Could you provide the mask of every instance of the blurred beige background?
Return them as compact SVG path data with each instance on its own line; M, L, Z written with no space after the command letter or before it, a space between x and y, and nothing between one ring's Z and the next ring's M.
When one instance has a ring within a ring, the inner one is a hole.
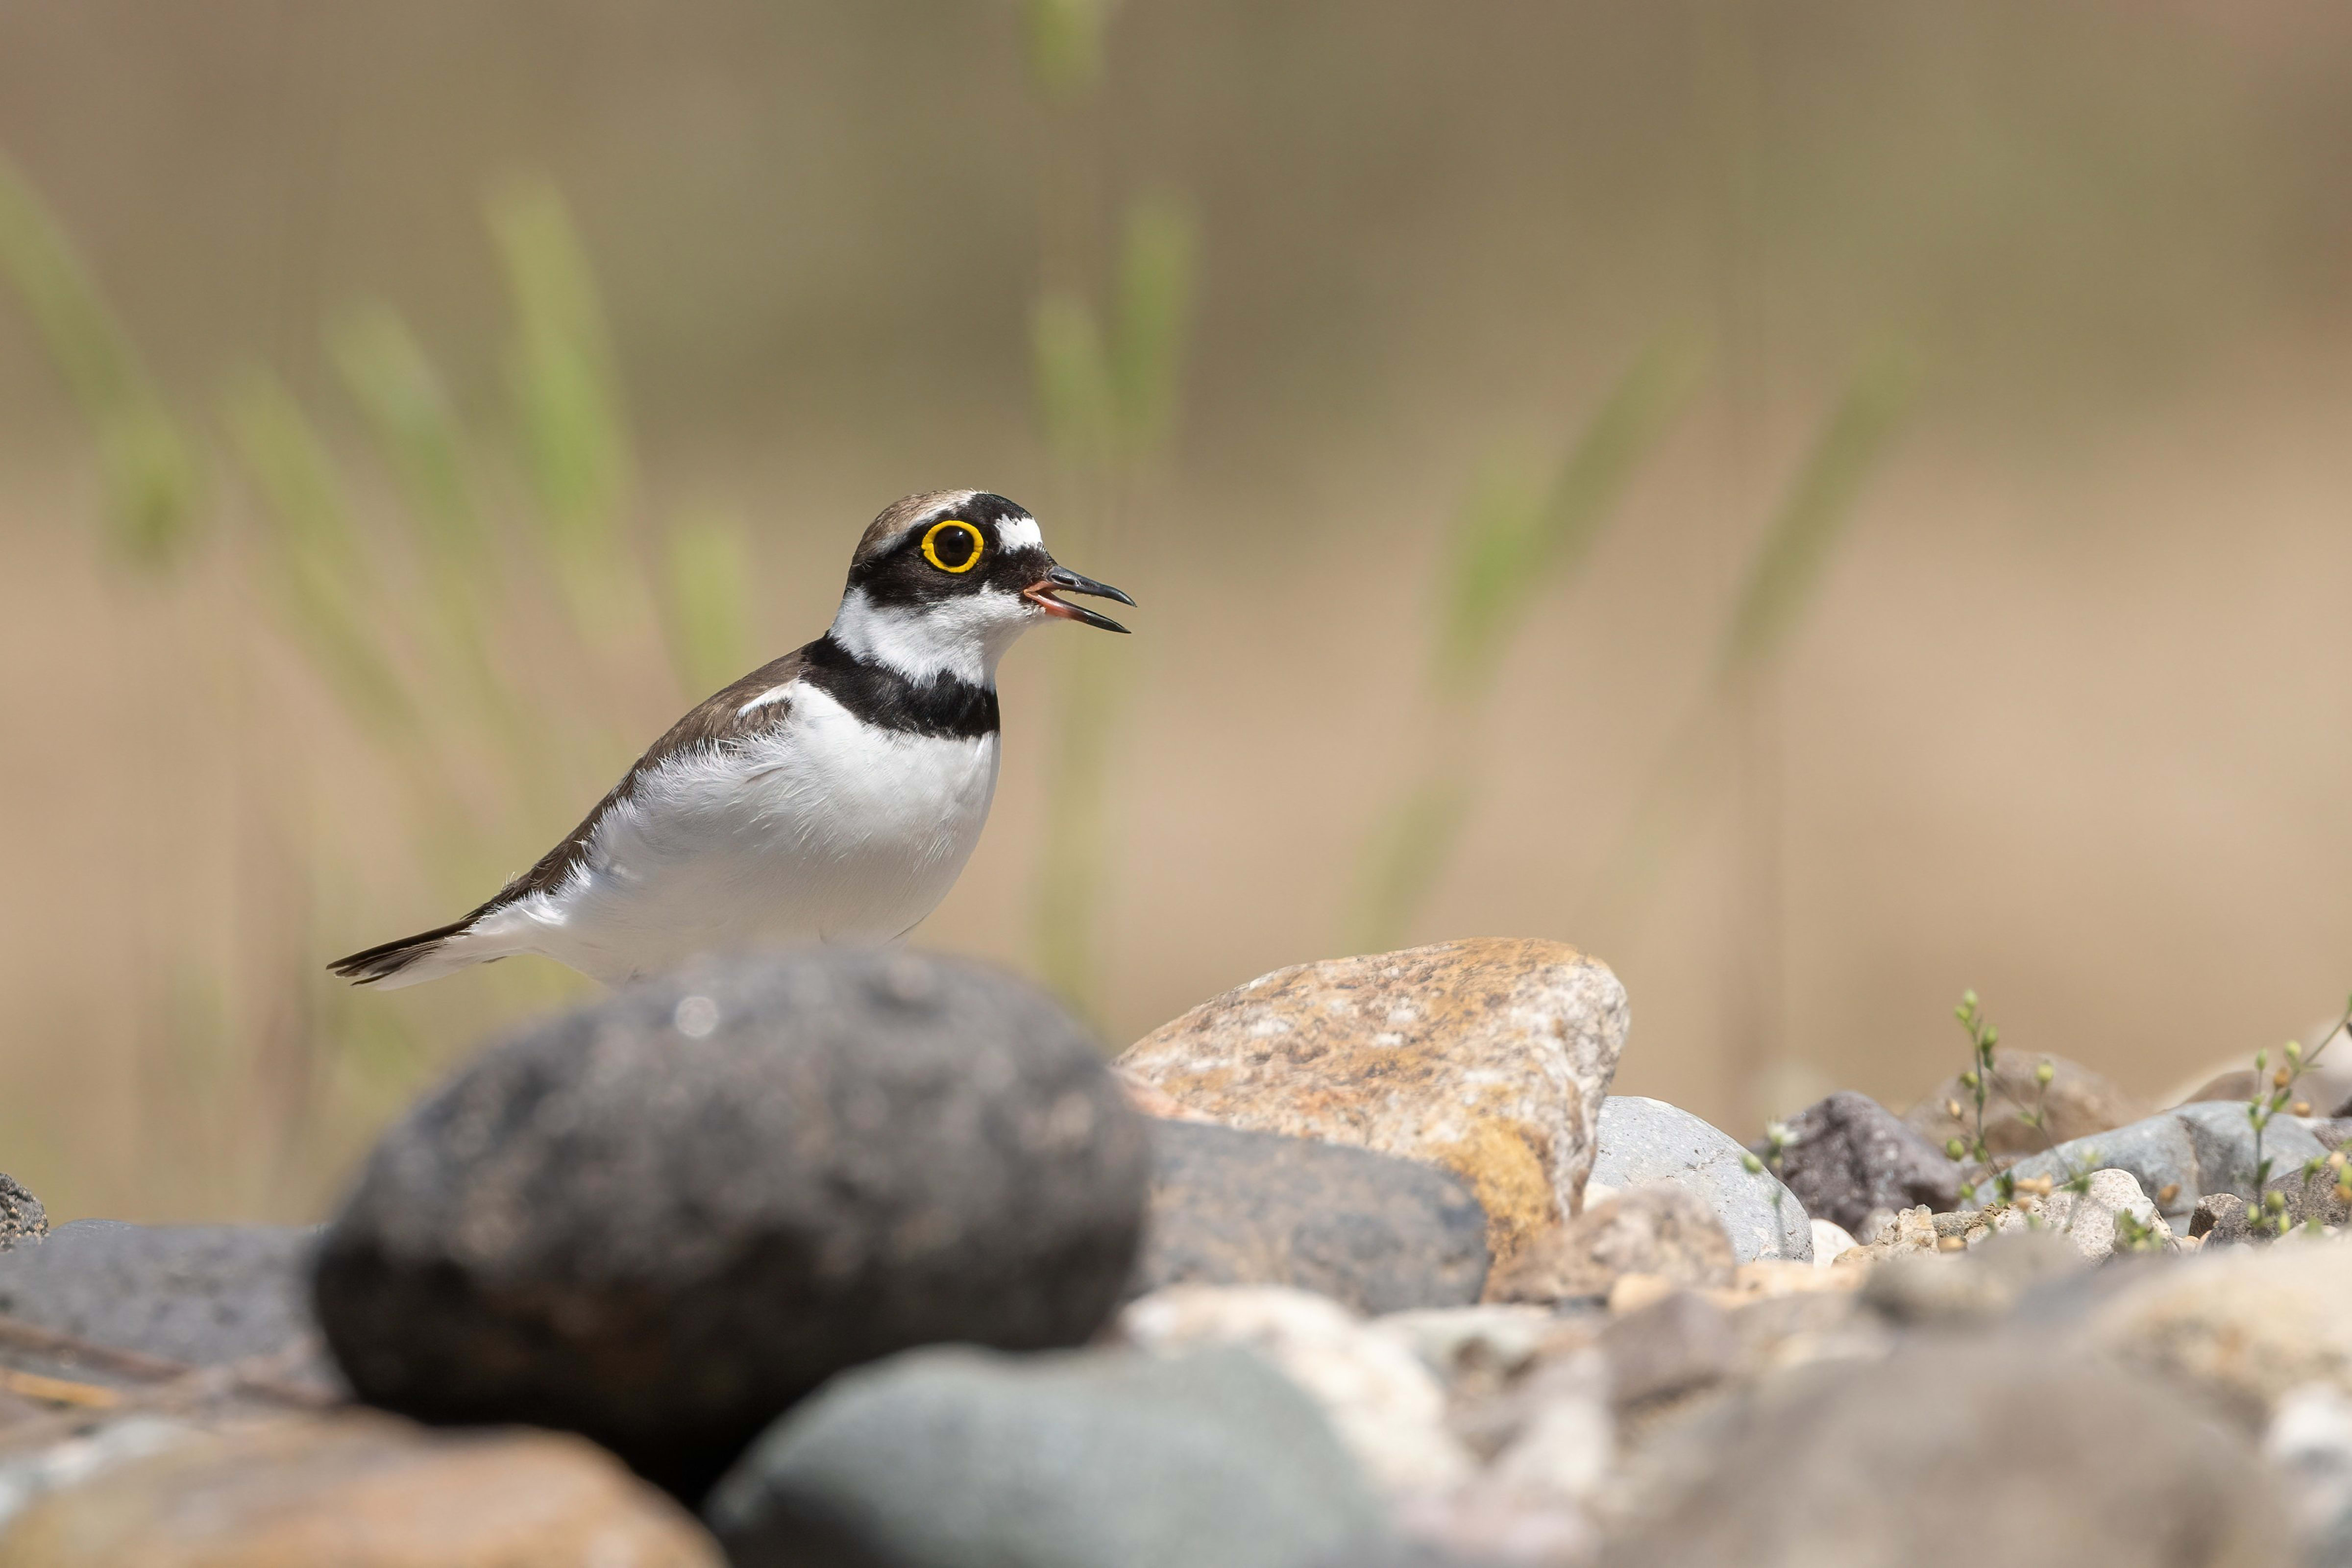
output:
M1361 844L1434 738L1417 700L1451 521L1485 470L1549 466L1640 345L1678 327L1708 344L1703 391L1629 488L1586 571L1542 596L1476 732L1474 815L1411 935L1545 934L1591 948L1625 978L1636 1018L1619 1087L1675 1100L1738 1132L1834 1086L1906 1104L1964 1059L1950 1004L1973 985L2011 1046L2076 1057L2147 1092L2309 1028L2352 988L2352 714L2344 629L2352 581L2352 13L2334 5L1990 0L1965 6L1701 0L1643 5L1126 0L1093 108L1053 112L1029 86L1013 0L725 3L0 0L0 147L52 207L176 408L202 428L230 371L266 361L338 426L319 325L338 300L382 295L408 315L468 407L494 406L503 306L481 194L510 170L543 172L568 198L604 292L637 448L636 510L730 510L751 528L758 641L779 653L821 629L858 528L901 492L969 483L1031 503L1055 541L1057 487L1031 412L1028 313L1043 271L1104 248L1118 192L1175 191L1198 216L1202 280L1180 424L1122 520L1065 559L1136 595L1128 642L1049 627L1007 661L1005 776L987 840L920 942L1028 966L1055 661L1103 659L1129 696L1111 732L1101 1027L1113 1045L1266 968L1340 952ZM564 987L482 971L397 996L328 996L317 963L457 913L415 865L386 768L234 590L231 544L159 587L97 548L91 445L16 297L0 296L0 1162L66 1218L316 1214L373 1126L453 1053ZM1764 522L1859 358L1888 340L1909 346L1920 390L1786 647L1642 897L1602 879L1694 703ZM614 683L611 721L642 742L672 716L673 692ZM520 867L590 804L593 785L500 840ZM411 1044L378 1052L374 1009Z

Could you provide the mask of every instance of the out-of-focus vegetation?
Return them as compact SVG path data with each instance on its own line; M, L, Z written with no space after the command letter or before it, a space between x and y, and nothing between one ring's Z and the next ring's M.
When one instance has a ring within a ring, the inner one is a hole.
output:
M1854 515L1865 478L1885 457L1914 395L1916 368L1908 349L1890 342L1878 348L1858 366L1783 491L1748 564L1742 584L1716 637L1709 681L1693 700L1598 883L1594 899L1619 908L1636 906L1647 896L1667 854L1717 791L1738 779L1738 723L1808 607Z
M1161 465L1175 427L1184 356L1195 300L1200 244L1195 221L1183 201L1161 190L1114 196L1108 174L1082 156L1048 169L1041 182L1041 249L1048 268L1033 314L1033 360L1039 427L1052 462L1055 520L1052 544L1063 561L1117 582L1107 564L1096 563L1138 520L1143 482ZM1132 682L1131 650L1066 646L1054 650L1057 691L1045 787L1045 830L1038 838L1033 918L1034 950L1043 976L1081 1011L1099 1018L1104 1008L1104 905L1111 859L1113 766ZM1028 0L1030 79L1049 113L1050 134L1068 148L1083 148L1085 113L1097 109L1114 0ZM1108 284L1088 288L1086 241L1091 217L1106 205L1122 213Z
M188 438L164 405L138 353L99 293L53 216L17 169L0 158L0 266L26 305L82 417L96 437L105 485L108 542L120 554L148 567L168 566L188 549L205 500L205 479Z
M409 795L408 851L457 910L493 889L569 799L591 800L634 748L600 696L666 669L675 696L688 701L750 668L749 556L740 521L707 511L648 531L635 505L625 401L592 268L560 195L542 180L513 180L495 189L486 208L510 300L504 419L486 434L465 429L432 356L392 304L370 299L339 310L326 326L325 354L382 469L380 516L363 518L346 465L279 374L256 364L238 373L221 399L219 427L255 501L234 558L263 579L283 627ZM1048 281L1034 310L1037 416L1067 510L1055 539L1066 559L1084 561L1113 538L1172 432L1197 263L1196 228L1181 201L1158 191L1128 199L1106 300ZM148 384L134 352L48 211L21 177L0 166L0 234L19 293L72 388L100 447L122 547L159 571L184 570L210 499L196 480L195 446ZM1129 675L1097 646L1061 654L1047 788L1049 829L1037 843L1035 943L1041 973L1081 1010L1100 1007L1100 912L1109 858L1111 766ZM379 1012L319 975L317 959L359 942L337 911L282 962L321 1013L395 1062L417 1058L415 1009ZM1107 7L1062 0L1033 18L1033 77L1055 104L1088 90ZM579 989L544 966L527 966L508 988L522 1002ZM274 1144L295 1140L320 1108L285 1102ZM527 683L522 668L562 670L560 682ZM510 658L516 638L538 643L529 659Z
M1475 732L1491 701L1501 658L1549 585L1571 584L1580 574L1625 487L1696 387L1698 366L1693 345L1670 338L1654 344L1630 365L1583 428L1549 484L1538 489L1497 467L1474 492L1454 526L1423 687L1424 732L1417 744L1423 769L1367 841L1349 934L1351 951L1379 951L1402 942L1453 853L1481 770Z
M324 330L323 355L365 438L365 452L340 453L280 374L257 363L236 372L218 401L219 446L243 483L220 504L196 479L205 442L166 409L53 216L20 176L0 168L8 270L87 418L107 479L116 542L163 581L204 573L206 544L274 608L274 623L403 789L402 858L425 870L444 907L461 910L494 889L542 837L593 799L646 739L623 726L608 695L650 685L682 704L751 667L748 552L739 521L708 511L652 529L632 494L633 443L593 274L562 199L543 180L519 179L497 187L485 208L511 302L503 417L469 430L419 337L389 302L366 300L337 311ZM373 900L321 902L265 966L298 997L306 1047L350 1049L352 1063L308 1063L299 1079L316 1093L277 1098L255 1143L297 1163L315 1130L377 1111L368 1082L401 1089L446 1009L361 998L320 972L325 958L385 933ZM547 965L523 965L489 982L519 1005L577 993L582 983ZM358 876L326 832L296 847L329 886L357 886ZM174 1000L156 1026L184 1035L194 1015ZM232 641L228 658L251 658L256 644ZM306 807L301 818L322 825L334 814ZM320 1104L342 1085L352 1103Z
M0 16L0 726L18 742L0 773L0 1164L67 1215L308 1215L382 1116L457 1053L573 983L528 960L386 995L326 985L322 959L451 916L563 832L683 703L822 626L858 526L908 490L978 483L1029 504L1067 563L1135 593L1134 638L1048 628L1007 658L1000 805L967 875L918 939L1047 975L1118 1044L1219 989L1335 948L1509 931L1573 940L1624 976L1637 1024L1620 1081L1745 1131L1833 1087L1903 1102L1944 1075L1949 977L1976 976L2014 1030L2155 1095L2310 1026L2352 933L2326 868L2352 854L2338 610L2352 571L2345 269L2352 203L2336 153L2352 121L2352 13L2294 0L1641 6L1012 0L911 9L724 1L449 7L77 0Z

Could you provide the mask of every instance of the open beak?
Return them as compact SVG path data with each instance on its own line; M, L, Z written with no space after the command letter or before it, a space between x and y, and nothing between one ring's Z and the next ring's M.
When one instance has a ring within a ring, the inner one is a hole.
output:
M1135 602L1126 593L1056 564L1038 582L1023 590L1023 596L1049 615L1124 635L1129 628L1091 609L1071 605L1056 596L1055 590L1085 595L1108 598L1132 606Z

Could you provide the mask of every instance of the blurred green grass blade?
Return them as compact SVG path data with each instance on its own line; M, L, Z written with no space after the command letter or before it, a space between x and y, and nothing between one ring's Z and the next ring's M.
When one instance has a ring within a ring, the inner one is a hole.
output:
M1051 825L1039 842L1040 863L1034 914L1035 944L1042 978L1075 1009L1090 1019L1101 1016L1102 897L1108 879L1108 773L1128 683L1127 650L1104 649L1105 657L1065 659L1061 665L1053 753L1048 760L1045 821Z
M1108 461L1114 449L1118 403L1116 386L1095 315L1085 300L1068 292L1048 291L1037 302L1033 320L1033 349L1036 399L1045 446L1055 461L1072 469L1088 469Z
M1530 510L1504 505L1492 491L1475 497L1460 528L1434 667L1439 685L1458 688L1479 681L1519 626L1538 591L1549 584L1572 578L1581 570L1636 469L1690 400L1699 383L1700 356L1687 337L1668 333L1654 341L1627 366L1580 431L1539 505Z
M233 381L225 401L226 420L239 457L266 503L265 515L274 526L269 538L280 552L320 561L355 588L363 579L358 537L333 460L305 414L281 382L267 371L252 371Z
M1118 0L1024 0L1028 60L1033 81L1050 98L1067 100L1083 95L1097 87L1102 75L1108 26Z
M498 615L496 564L467 471L464 437L444 384L415 333L391 307L373 300L340 312L329 323L326 347L347 393L360 410L378 454L391 470L404 505L401 510L424 562L430 622L438 631L428 648L467 689L478 716L510 747L530 747L533 731L499 672L490 645L490 624Z
M433 554L478 567L485 553L483 527L467 473L462 434L445 385L418 339L404 319L387 304L371 300L335 314L327 330L328 353L348 395L361 412L375 447L398 484L409 515L421 524L421 541Z
M554 542L575 563L601 559L612 550L632 468L620 390L607 326L590 264L566 206L551 184L533 178L512 181L495 191L487 205L489 226L504 268L516 325L507 353L508 375L529 470Z
M1115 332L1109 371L1125 444L1129 454L1141 456L1160 448L1172 432L1181 392L1185 348L1190 337L1197 288L1199 240L1197 226L1190 209L1171 196L1157 195L1138 199L1128 214L1118 268Z
M123 555L151 568L167 565L182 557L197 532L206 490L195 448L167 409L134 349L40 196L8 161L0 157L0 265L21 298L99 447L111 545Z
M664 625L681 689L697 698L719 689L752 668L750 593L751 567L748 542L742 522L730 516L711 514L685 519L671 528L665 553Z
M1775 511L1724 635L1717 663L1718 679L1730 679L1773 658L1807 606L1849 522L1865 479L1887 450L1911 405L1916 375L1915 360L1902 345L1886 345L1870 355L1858 368Z
M1654 341L1629 365L1587 426L1554 483L1538 525L1539 567L1555 574L1580 567L1598 536L1603 522L1634 471L1697 390L1702 361L1693 340L1670 332Z
M1731 731L1741 680L1770 665L1804 614L1853 518L1863 483L1888 449L1910 405L1916 377L1915 361L1902 345L1893 343L1874 353L1859 366L1782 496L1751 563L1745 585L1726 621L1714 681L1682 720L1595 883L1594 900L1622 915L1645 900L1691 825L1734 772L1738 753Z
M332 459L295 400L273 375L254 371L235 381L225 399L224 418L236 453L258 493L268 527L261 537L289 617L321 675L353 713L382 730L413 731L418 716L394 666L370 633L369 574Z
M1522 579L1529 569L1545 497L1525 476L1491 463L1475 481L1453 530L1449 579L1437 640L1436 667L1442 685L1458 691L1473 684L1473 676L1489 669L1508 632L1513 606L1525 604L1530 588Z
M1371 837L1353 907L1356 912L1348 943L1349 952L1381 952L1394 948L1408 937L1412 919L1423 908L1453 855L1468 817L1472 792L1466 781L1448 768L1419 783L1391 812Z
M1636 470L1689 401L1699 383L1700 355L1687 335L1670 331L1653 341L1624 370L1582 427L1549 483L1539 488L1501 466L1490 467L1474 487L1454 530L1445 592L1431 648L1431 713L1454 739L1430 745L1422 777L1365 839L1351 910L1349 941L1356 951L1395 945L1433 890L1460 838L1472 801L1463 748L1467 724L1492 689L1502 652L1523 624L1542 587L1580 574Z

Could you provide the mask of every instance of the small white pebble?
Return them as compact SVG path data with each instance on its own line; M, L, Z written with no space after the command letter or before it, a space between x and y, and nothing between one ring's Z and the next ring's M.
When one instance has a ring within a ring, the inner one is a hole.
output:
M1812 1262L1817 1268L1826 1269L1844 1252L1857 1249L1860 1245L1851 1234L1832 1222L1825 1219L1814 1218L1810 1221L1812 1245Z
M673 1024L677 1032L689 1038L698 1039L708 1037L715 1029L720 1018L719 1007L710 997L700 994L688 994L677 1003L673 1015Z

